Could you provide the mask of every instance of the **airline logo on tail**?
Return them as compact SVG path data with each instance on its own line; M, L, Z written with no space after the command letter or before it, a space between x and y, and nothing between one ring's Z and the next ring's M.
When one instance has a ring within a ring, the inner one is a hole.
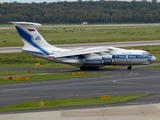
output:
M41 41L41 37L38 35L34 35L32 39L34 41L32 42L39 43Z
M47 51L39 45L36 43L40 43L41 39L41 36L38 34L33 35L29 33L25 30L18 26L15 26L19 34L22 38L22 39L33 47L34 47L40 51L43 55L49 55L48 51ZM32 29L28 29L29 32L33 32L36 30Z

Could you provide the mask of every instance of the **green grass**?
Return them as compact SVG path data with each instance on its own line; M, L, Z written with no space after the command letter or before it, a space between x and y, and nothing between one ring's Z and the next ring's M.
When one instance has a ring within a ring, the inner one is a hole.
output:
M0 84L9 84L13 83L26 82L35 82L40 81L55 80L64 79L75 78L79 78L88 77L101 76L108 75L110 74L98 73L94 73L94 75L92 71L92 73L87 73L87 72L83 74L77 75L73 75L72 72L67 72L63 73L46 73L30 74L24 74L23 77L29 77L29 80L4 80L4 77L16 77L12 75L6 75L8 74L3 75L1 79L0 77Z
M156 68L160 68L160 64L157 65L156 63L155 65L145 66L142 68L154 68L152 69Z
M116 25L118 26L94 25L83 26L79 25L44 25L44 27L38 28L37 27L38 30L42 35L49 43L54 45L57 44L73 44L86 43L113 42L132 41L151 40L155 40L160 39L160 27L159 25L155 26L150 25L142 26L120 26ZM0 43L0 47L13 46L23 46L23 43L17 32L13 27L11 24L12 29L0 29L0 37L1 35Z
M2 71L1 70L0 75L14 75L23 74L27 74L23 71L17 71L13 70L15 71Z
M0 53L0 66L3 67L19 67L17 68L24 67L37 67L39 68L44 67L42 68L46 67L49 68L47 67L52 68L72 68L74 67L64 64L57 63L45 60L31 55L23 52L19 52L21 53ZM35 66L36 63L40 63L40 66Z
M4 75L2 76L7 75L14 75L27 74L27 69L26 71L24 70L12 70L10 71L2 71L0 72L0 76L1 76ZM40 72L35 71L31 71L32 74L36 74Z
M66 107L81 106L98 105L107 104L105 105L110 104L115 104L124 102L135 99L143 97L149 96L149 94L130 94L128 95L111 96L110 95L110 99L106 100L102 100L100 96L96 97L84 98L74 98L53 100L47 100L34 101L24 102L7 106L0 107L0 111L7 111L24 110L38 109L47 108L61 108ZM40 102L42 101L44 104L44 106L40 106Z

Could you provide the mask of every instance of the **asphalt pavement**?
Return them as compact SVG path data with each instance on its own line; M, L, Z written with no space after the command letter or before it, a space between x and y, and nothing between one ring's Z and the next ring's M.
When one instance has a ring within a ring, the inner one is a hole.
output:
M160 79L159 81L160 76L159 71L160 73L160 69L154 69L134 68L130 71L123 68L116 68L112 69L104 69L97 71L99 72L108 73L111 75L107 76L96 77L78 78L70 79L56 80L46 81L46 80L39 82L20 83L12 84L0 85L0 106L13 104L21 102L36 100L55 99L70 98L85 97L89 97L107 95L114 95L129 94L144 93L148 93L151 95L150 96L129 102L129 103L126 104L142 104L155 103L159 103L160 99ZM57 71L57 70L50 68L52 69L47 69L52 71ZM89 71L87 72L92 72L94 75L94 71Z

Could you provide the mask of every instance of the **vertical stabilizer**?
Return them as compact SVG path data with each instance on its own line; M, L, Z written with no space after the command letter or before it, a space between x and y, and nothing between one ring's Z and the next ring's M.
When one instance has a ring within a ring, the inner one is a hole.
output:
M42 25L38 23L26 22L10 22L15 25L15 27L22 39L24 43L24 48L23 46L22 51L26 52L30 52L43 55L49 55L49 49L52 48L54 49L54 47L47 42L46 41L41 35L35 28L35 26L40 26Z

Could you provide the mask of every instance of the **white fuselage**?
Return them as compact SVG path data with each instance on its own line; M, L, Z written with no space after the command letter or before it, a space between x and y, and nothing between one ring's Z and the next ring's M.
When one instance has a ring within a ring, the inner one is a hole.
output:
M118 48L112 47L108 47L106 48L111 50L110 51L106 53L95 53L88 55L85 56L85 55L70 56L57 58L47 58L47 59L55 62L68 64L74 66L80 67L81 66L88 66L101 67L107 65L129 65L150 64L155 60L155 57L149 54L146 53L149 53L143 50L129 50ZM54 57L54 54L53 55Z

